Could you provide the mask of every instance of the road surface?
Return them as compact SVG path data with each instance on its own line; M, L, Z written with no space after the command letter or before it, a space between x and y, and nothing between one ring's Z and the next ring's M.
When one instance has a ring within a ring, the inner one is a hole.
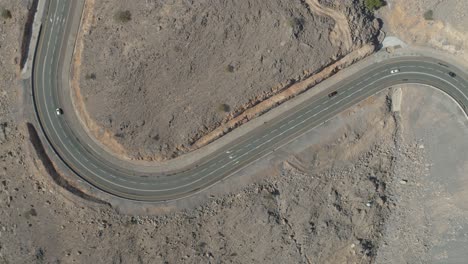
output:
M103 191L122 198L144 201L166 201L185 197L210 186L270 153L276 148L289 142L298 136L321 124L341 112L374 94L393 85L404 83L420 83L436 87L455 99L466 113L468 104L468 82L465 73L453 66L434 58L413 56L394 58L372 65L349 78L336 83L325 92L277 117L263 126L241 137L233 143L229 144L198 163L177 171L162 173L153 173L126 166L122 163L108 160L88 140L83 138L70 127L67 111L61 116L56 114L56 108L62 108L60 77L60 66L65 56L63 50L70 33L68 19L75 10L71 0L51 0L42 27L34 63L32 83L34 104L38 122L47 142L62 162L79 177ZM328 96L336 90L336 96ZM399 69L395 74L390 72L395 69ZM448 72L453 72L455 76L450 76Z

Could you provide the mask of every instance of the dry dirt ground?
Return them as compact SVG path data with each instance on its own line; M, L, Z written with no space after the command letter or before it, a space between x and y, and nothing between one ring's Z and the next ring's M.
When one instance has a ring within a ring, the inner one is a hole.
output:
M113 144L122 145L127 151L126 156L132 159L164 160L184 153L194 142L234 116L288 86L316 72L351 51L374 40L377 30L372 16L360 5L349 2L334 9L322 6L316 0L302 1L275 0L271 1L252 0L235 2L214 0L192 1L88 1L89 19L85 19L84 47L80 61L81 67L75 67L80 73L79 87L74 87L81 95L86 113L82 115L90 131L112 149ZM116 21L113 15L122 10L128 10L131 14L131 20L125 23ZM103 136L111 134L110 139ZM331 1L319 1L325 4Z
M444 262L454 253L447 249L447 244L466 245L468 230L460 228L468 219L466 204L466 176L464 172L468 162L462 154L467 152L468 144L461 144L456 148L450 147L468 135L466 119L447 97L439 93L420 92L405 90L402 114L390 112L389 90L369 99L302 137L280 152L290 153L282 160L257 173L262 175L258 181L206 200L194 208L158 216L137 216L123 215L106 206L90 203L72 195L63 195L47 176L39 174L32 168L23 148L27 136L20 130L7 131L0 152L0 197L0 263L405 263L426 263L434 259ZM444 153L453 152L449 157L458 156L448 170L444 158L430 159L432 151ZM452 187L436 179L448 174L453 175ZM292 154L298 144L303 148L300 152ZM433 130L434 122L442 128ZM13 121L9 126L16 127L17 123Z
M468 3L464 0L419 0L415 1L395 0L389 0L387 6L380 9L377 15L383 19L383 29L390 35L397 36L407 43L413 45L426 46L431 47L455 54L468 60L468 33L465 28L468 24ZM425 15L428 11L432 11L432 19L426 19Z
M466 158L468 127L466 118L450 99L439 93L421 87L405 89L401 114L390 112L388 91L369 99L316 129L285 148L286 157L264 172L258 181L207 200L194 208L159 216L137 216L123 215L108 207L91 203L71 195L65 195L50 179L48 175L40 174L30 165L28 135L18 113L17 101L21 88L17 79L20 42L26 15L27 1L0 0L0 7L11 9L12 19L0 19L0 158L0 263L374 263L465 263L468 241L468 204L466 171L468 167ZM304 150L292 154L300 145Z

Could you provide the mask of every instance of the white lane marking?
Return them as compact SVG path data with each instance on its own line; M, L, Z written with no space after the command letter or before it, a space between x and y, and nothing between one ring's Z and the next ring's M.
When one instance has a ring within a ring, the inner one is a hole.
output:
M96 174L91 170L84 164L71 152L63 141L61 137L57 136L60 142L65 148L70 155L84 168L91 173L99 178L115 185L117 184L113 182L110 182L103 177ZM54 42L52 59L55 57L56 49L58 38L55 38L55 42ZM51 38L49 38L47 46L46 55L46 59L48 56ZM122 176L119 180L120 180L137 184L139 182L124 179ZM55 18L55 21L52 25L51 32L53 32L55 27L58 23L54 23L60 20ZM58 135L56 128L52 122L50 123L56 135ZM49 109L46 109L47 114L50 120L51 120L50 113ZM85 155L78 150L77 149L77 153L81 155L79 156L85 157ZM71 142L68 138L68 134L64 133L66 139L71 143ZM63 128L60 121L58 123L61 130L63 130ZM65 5L63 5L61 12L63 13L65 10ZM90 163L93 167L98 168L94 163ZM52 66L49 70L50 75L52 75L51 70ZM56 15L57 5L56 6L54 15ZM44 80L43 78L43 87L45 87ZM43 69L43 77L45 75ZM53 65L51 60L50 65ZM48 88L49 92L53 89L49 89ZM118 185L124 188L125 186ZM114 178L116 176L110 175ZM101 168L100 171L104 172ZM45 99L45 92L44 97Z
M99 175L98 175L91 170L86 166L79 160L76 157L70 150L59 135L57 130L53 123L54 122L50 122L51 126L53 130L53 131L59 140L61 145L64 147L67 152L71 155L73 159L91 173L101 179L103 179L108 182L113 184L116 185L116 183L112 182L109 181ZM47 45L44 64L47 65L48 56L50 47L51 39L52 35L53 37L55 35L51 34L50 33L50 37L47 43ZM45 80L44 76L46 76L45 71L47 67L43 67L42 76L43 74L42 86L43 84L43 89L45 89L46 85L45 84ZM46 113L49 120L53 120L50 114L50 110L47 106L44 110ZM50 32L52 33L54 30L56 23L51 23L52 25ZM46 93L44 90L43 95L43 98L44 102L47 102L46 97ZM58 5L55 6L54 14L56 14ZM61 12L63 12L65 8L65 5L64 5ZM55 53L55 46L52 47L54 48L53 53L54 55ZM57 41L57 39L56 39L54 45L56 45ZM52 75L51 71L48 72ZM59 126L61 126L60 122L59 121ZM104 174L105 172L100 169ZM124 186L120 186L124 188L126 187ZM49 91L51 90L50 88Z
M267 140L269 141L273 140L273 138L269 139L271 140ZM358 91L360 91L364 88L362 88ZM378 74L374 74L373 76L377 75ZM227 166L228 165L224 165L223 167ZM457 90L459 89L455 87ZM259 147L261 146L257 146L257 148ZM318 114L313 115L315 116ZM305 121L304 119L303 123ZM346 97L347 98L350 96ZM439 72L441 72L440 70ZM337 104L336 102L335 104ZM437 71L438 71L438 70L437 69ZM457 82L458 82L458 81L457 80ZM453 85L452 84L452 86L453 86ZM353 94L354 94L354 93L353 92ZM341 101L341 100L340 99L340 101ZM319 111L319 113L320 113L320 112ZM290 130L290 129L289 128L289 130Z
M203 178L207 177L212 174L221 169L227 166L233 162L230 162L211 172ZM183 186L177 186L179 187L169 189L165 189L166 191L169 190L173 190L179 188L185 187L189 185L189 184L187 184ZM359 89L359 92L368 86L373 85L373 84L378 81L375 81L362 88ZM240 159L241 157L246 155L250 153L252 151L248 151L236 159ZM190 183L191 184L192 184L201 180L203 179L198 179L197 181ZM265 143L262 144L256 147L256 149L265 144ZM268 142L272 141L275 137L268 140ZM323 110L315 114L314 115L315 117L318 113L323 112ZM338 104L337 103L336 101L334 105ZM279 135L286 133L284 132ZM355 94L356 92L352 93ZM235 161L238 162L238 160ZM294 126L295 127L298 125ZM342 101L341 99L340 101Z
M62 5L62 8L60 12L57 18L57 12L56 12L58 5L56 5L55 12L54 11L55 22L59 22L60 20L61 15L60 14L63 14L65 10L65 5ZM69 152L73 158L87 170L91 172L92 174L97 175L91 171L86 165L82 163L70 152ZM57 48L55 48L57 45L58 38L55 39L55 40L52 59L53 57L54 59ZM81 151L77 150L77 152L81 157L85 157L87 155L84 155ZM52 23L52 28L51 32L53 32L54 27L61 23ZM71 141L68 137L67 133L64 133L66 139L70 142L72 142ZM60 52L63 45L63 42L64 38L62 38L60 49ZM60 121L58 123L61 129L63 130L63 128ZM50 41L51 39L49 37L48 46L50 46ZM99 177L99 175L96 176L101 179L106 179L103 177ZM135 181L130 181L130 180L127 182L138 183ZM69 14L71 9L71 5L69 5ZM54 126L53 125L53 123L51 123L54 129L56 131ZM94 150L95 149L88 145L90 148ZM93 166L97 168L95 164L92 164ZM61 20L65 21L65 17ZM52 65L52 61L51 60L50 65ZM58 139L62 142L61 138ZM48 48L46 54L48 54ZM53 89L49 89L49 93L51 90Z
M297 127L297 125L287 130L280 134L280 135L285 133L285 132L290 130L296 127ZM257 146L256 149L263 145L262 143L261 145ZM273 141L273 138L267 141L270 142L272 139ZM259 141L257 140L253 141L255 142ZM300 123L306 122L304 121ZM318 114L313 115L315 116ZM321 113L323 111L322 109ZM292 121L288 122L289 123ZM227 165L223 166L224 167Z
M370 86L379 81L378 79L377 81L375 81L362 88L363 90L366 87ZM237 158L239 159L247 154L252 151L249 151L240 156ZM220 167L223 168L230 164L232 162L230 162ZM208 174L209 175L220 169L216 169L218 170L213 171ZM324 111L325 110L321 110L321 111L315 114L315 115L319 114L319 113ZM267 143L264 143L256 147L257 148ZM278 135L278 136L283 134L287 131L287 130ZM296 125L292 127L294 128L298 126L299 125ZM274 139L272 137L268 142ZM428 75L432 76L434 75L429 74L425 74ZM386 78L388 78L388 76L383 77ZM354 94L358 92L355 92L351 94ZM438 78L439 77L433 76L436 78ZM458 90L457 87L456 89ZM336 102L335 105L337 104ZM276 137L273 137L276 138L277 136Z
M434 75L421 72L406 72L409 73L413 73L426 75L431 76L440 80L444 83L448 83L464 96L464 97L468 99L468 98L458 87L451 84L451 82L445 81L445 80ZM435 68L428 67L424 69L429 69L444 74L448 74ZM450 80L452 80L456 81L459 84L464 88L466 89L467 87L460 82L457 78L454 78ZM400 68L418 68L418 66L404 66Z
M206 176L205 177L214 173L220 169L221 169L229 165L232 162L230 162L224 165L220 168L216 169L216 170L211 172ZM188 185L189 184L187 184L183 186L179 186L175 188L169 189L164 189L167 190L171 190L184 187ZM372 85L376 82L372 82L372 83L358 90L360 91L367 87L368 86ZM252 151L249 151L238 157L238 159L242 157L243 156L247 155L247 154ZM266 143L264 143L260 145L255 148L258 148L264 144ZM313 115L315 116L319 113L323 111L323 110ZM273 139L272 137L268 142L272 141ZM192 183L192 184L200 180L202 179L198 179L198 180ZM279 135L286 133L284 132ZM352 93L355 94L356 92ZM294 126L295 127L298 125ZM337 104L336 102L335 104Z
M365 87L361 88L358 90L359 91L363 90ZM226 165L222 166L222 168L226 167L229 164L226 164ZM269 140L268 140L268 142L274 139L273 138ZM261 145L256 147L256 148L259 148ZM214 171L209 174L211 174L214 173L215 171ZM335 105L337 104L337 102L334 104ZM338 102L341 102L342 100L339 101ZM313 115L316 116L317 114ZM348 98L349 96L345 98ZM357 92L353 93L354 94ZM372 84L373 84L374 82ZM257 142L255 141L255 142ZM368 85L369 86L369 85ZM367 87L367 86L366 87ZM320 113L320 112L319 113ZM263 144L262 144L263 145ZM245 154L244 154L245 155ZM219 170L219 169L218 169ZM217 171L217 170L216 170ZM167 190L167 189L166 190Z

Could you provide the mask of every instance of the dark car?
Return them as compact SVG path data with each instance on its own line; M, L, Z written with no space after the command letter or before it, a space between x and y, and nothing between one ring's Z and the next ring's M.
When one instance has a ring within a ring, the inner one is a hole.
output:
M448 74L452 77L456 77L456 74L453 72L449 72Z
M336 91L332 92L329 94L328 95L329 98L336 96L338 93L339 92Z

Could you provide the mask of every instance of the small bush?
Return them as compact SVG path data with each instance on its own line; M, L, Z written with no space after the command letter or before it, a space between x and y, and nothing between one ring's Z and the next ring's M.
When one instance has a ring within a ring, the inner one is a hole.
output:
M305 19L304 18L296 17L291 17L287 22L288 26L294 29L301 29L303 28L305 23Z
M226 66L226 71L230 73L233 73L235 71L235 67L232 65L230 64Z
M96 74L94 73L90 73L92 74L86 74L85 79L88 80L96 80Z
M298 36L304 29L305 22L304 18L298 17L292 17L287 21L287 25L291 28L295 37L299 37Z
M123 22L121 23L129 22L132 18L131 12L128 10L124 11L119 11L115 14L114 19L118 22Z
M433 17L433 10L429 10L425 12L423 16L425 20L431 20L435 19Z
M11 11L7 9L1 8L0 14L3 19L11 19L12 17Z
M196 246L195 251L198 253L196 254L200 254L200 255L205 253L206 250L208 245L206 242L201 242Z
M218 110L219 112L223 112L225 113L230 112L230 106L226 104L221 104L218 106Z
M365 0L364 3L367 9L371 11L372 11L376 10L385 5L385 1L381 0Z

